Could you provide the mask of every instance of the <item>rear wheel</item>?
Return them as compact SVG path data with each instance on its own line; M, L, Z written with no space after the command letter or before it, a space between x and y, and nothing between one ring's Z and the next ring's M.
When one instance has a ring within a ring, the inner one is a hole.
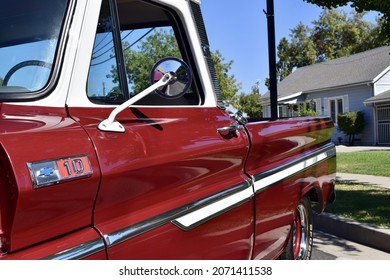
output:
M312 249L313 243L313 221L311 209L311 203L309 197L303 197L298 204L295 211L294 216L294 220L288 243L285 250L282 254L280 258L283 259L308 260L311 258Z

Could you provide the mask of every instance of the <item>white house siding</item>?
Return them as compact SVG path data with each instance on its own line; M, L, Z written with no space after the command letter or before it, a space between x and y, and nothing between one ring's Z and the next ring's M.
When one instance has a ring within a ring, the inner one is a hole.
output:
M321 107L316 109L320 114L326 116L330 116L330 110L329 105L331 99L343 99L343 112L363 111L364 113L366 126L364 132L356 137L360 141L355 144L374 145L375 143L375 138L374 136L376 132L374 122L373 108L364 106L363 101L373 96L373 89L371 85L362 85L358 86L348 87L326 90L306 95L308 100L316 100L317 104L321 102ZM343 143L348 142L348 138L341 132L337 128L337 123L331 140L335 143L339 143L339 138L340 136Z
M389 71L378 79L378 81L376 81L374 87L375 87L375 91L374 94L377 95L386 91L390 90L390 71Z
M374 94L377 95L382 93L383 92L390 90L390 71L378 79L379 80L375 82L374 88L375 86L375 90Z

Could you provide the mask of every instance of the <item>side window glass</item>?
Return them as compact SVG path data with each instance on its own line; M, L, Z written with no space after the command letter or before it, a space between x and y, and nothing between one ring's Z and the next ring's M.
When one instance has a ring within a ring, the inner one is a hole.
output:
M151 85L150 72L154 64L161 59L168 57L174 57L182 59L188 63L188 57L183 56L183 39L178 31L180 27L176 26L173 13L159 6L141 0L119 1L117 7L120 30L113 30L113 15L109 7L109 0L103 0L91 62L87 88L87 93L90 100L95 103L106 104L119 104L125 101L125 96L134 96ZM177 99L166 99L154 93L147 96L136 103L138 105L199 105L202 100L192 81L192 85L186 94ZM119 48L121 51L120 60L114 50ZM124 63L123 67L119 67L117 62L123 59ZM115 46L115 42L121 41L121 46ZM124 91L120 85L127 85ZM121 83L120 78L127 80Z
M135 29L121 31L125 34L123 41L123 51L130 95L131 96L135 95L150 86L150 72L155 63L161 59L167 57L171 57L182 58L174 34L172 27L168 26L164 27Z
M87 93L88 97L92 102L100 104L120 104L125 101L124 94L120 86L118 75L118 69L114 44L113 21L110 10L108 1L104 0L102 3L95 39L91 60L87 85Z
M26 0L21 0L17 1L1 1L0 7L0 93L9 93L10 99L20 97L20 93L31 93L40 91L49 83L54 67L57 50L61 36L60 36L69 1L65 0L38 0L33 2Z

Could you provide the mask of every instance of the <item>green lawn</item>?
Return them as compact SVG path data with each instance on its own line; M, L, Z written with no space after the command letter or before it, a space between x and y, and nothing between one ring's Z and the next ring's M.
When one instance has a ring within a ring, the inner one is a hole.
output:
M325 211L331 213L356 220L357 221L371 224L386 228L390 228L390 189L373 186L365 184L359 184L341 181L336 184L336 199L335 203L328 205ZM365 152L337 153L337 172L357 174L363 174L390 177L390 151L369 151Z
M337 171L344 173L361 174L381 176L390 177L390 151L366 151L364 152L338 153L337 156Z
M336 186L336 200L333 204L329 204L326 209L326 212L335 214L361 222L377 225L378 227L390 228L390 189L383 188L367 185L343 182L339 182Z

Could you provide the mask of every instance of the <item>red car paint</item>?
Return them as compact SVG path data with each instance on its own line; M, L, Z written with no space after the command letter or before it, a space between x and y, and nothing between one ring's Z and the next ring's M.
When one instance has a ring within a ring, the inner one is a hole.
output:
M42 108L11 106L3 104L1 108L2 119L0 121L1 133L1 151L2 173L1 202L2 227L6 242L10 245L8 250L15 251L70 232L87 227L92 225L93 207L99 185L100 172L95 152L91 142L83 129L70 118L66 114L65 110L47 110ZM49 188L33 189L31 183L31 178L26 163L80 154L87 154L92 164L94 173L89 178L66 182L66 186L59 184Z

